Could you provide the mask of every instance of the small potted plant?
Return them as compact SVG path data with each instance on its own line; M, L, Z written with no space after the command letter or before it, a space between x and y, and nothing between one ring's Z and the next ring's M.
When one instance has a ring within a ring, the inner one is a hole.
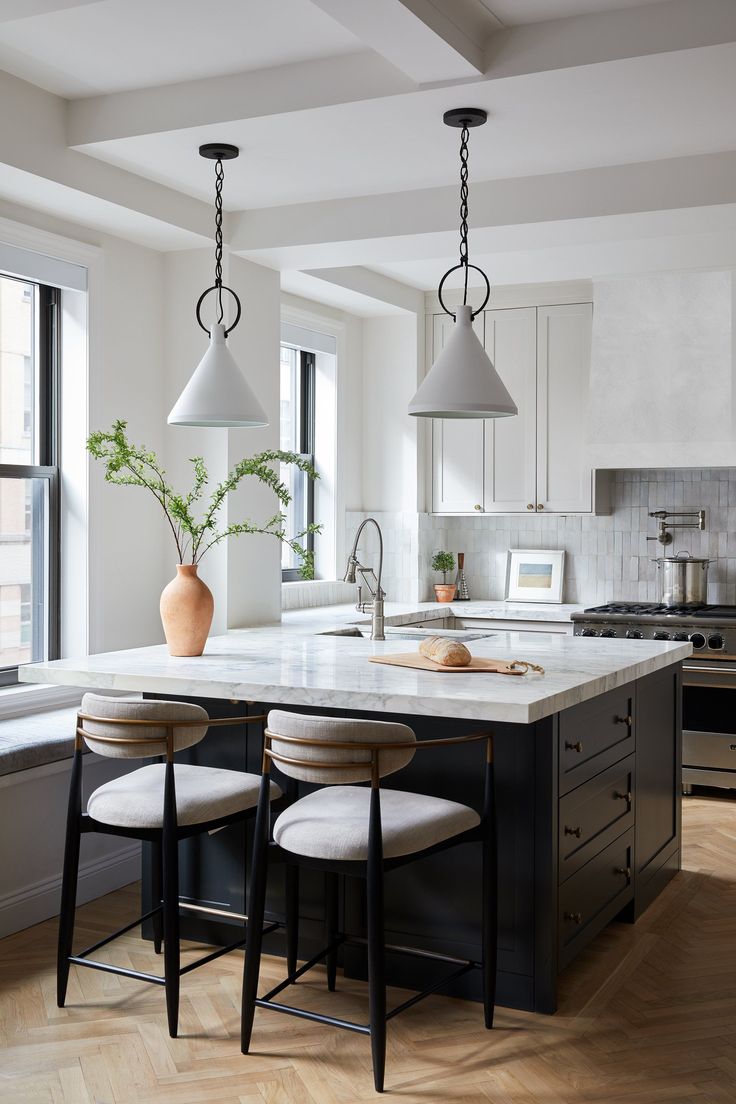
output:
M444 581L440 584L433 584L437 602L446 603L453 601L456 591L456 583L447 583L447 574L455 570L455 559L452 553L440 550L434 556L432 560L432 569L437 572L441 572Z

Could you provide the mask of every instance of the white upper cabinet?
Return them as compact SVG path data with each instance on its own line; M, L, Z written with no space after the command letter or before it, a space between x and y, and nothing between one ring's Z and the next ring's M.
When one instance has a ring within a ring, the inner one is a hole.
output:
M587 452L587 437L591 355L592 303L497 309L478 317L473 324L498 372L517 405L519 416L485 420L449 419L432 421L432 508L435 513L589 513L597 508L606 512L605 481L601 479L597 504L594 498L593 474ZM438 355L454 321L447 315L434 315L432 360Z
M432 419L432 449L433 465L432 488L433 511L439 513L464 513L482 510L483 492L484 422L480 419ZM454 318L444 313L433 317L432 364L441 351L454 326ZM484 318L481 312L472 325L481 343L484 336Z
M590 512L593 506L591 470L585 455L588 420L592 322L592 303L539 307L537 312L537 509L559 513Z
M485 419L484 512L505 513L527 512L535 509L536 466L535 462L536 410L536 308L528 307L487 311L485 318L485 349L518 408L518 416Z

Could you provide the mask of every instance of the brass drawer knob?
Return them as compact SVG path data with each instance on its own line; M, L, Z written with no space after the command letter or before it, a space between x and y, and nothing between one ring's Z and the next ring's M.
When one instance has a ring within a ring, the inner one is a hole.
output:
M567 835L573 836L577 838L581 838L582 828L578 826L573 827L568 825L564 825L564 834Z
M629 883L631 879L631 871L630 867L617 867L614 872L625 876Z
M565 912L563 917L566 921L570 921L579 926L582 922L582 914L579 912Z
M541 511L544 510L544 504L542 503L538 503L537 506L537 510Z
M574 751L578 753L582 753L583 749L583 745L581 741L573 742L565 741L565 749L568 750Z
M482 508L481 504L475 504L474 506L474 510L476 511L480 511L483 509Z
M632 803L632 794L630 790L626 792L614 792L614 799L625 800L630 806Z
M616 716L613 721L617 724L624 724L631 728L633 721L631 715L624 716Z
M526 508L530 511L534 510L534 504L532 503L528 503Z

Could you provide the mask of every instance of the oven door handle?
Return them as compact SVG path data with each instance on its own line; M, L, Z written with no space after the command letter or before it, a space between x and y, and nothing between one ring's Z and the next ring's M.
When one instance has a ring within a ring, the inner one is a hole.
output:
M683 663L683 672L698 673L713 673L736 677L736 667L732 666L715 666L695 665Z

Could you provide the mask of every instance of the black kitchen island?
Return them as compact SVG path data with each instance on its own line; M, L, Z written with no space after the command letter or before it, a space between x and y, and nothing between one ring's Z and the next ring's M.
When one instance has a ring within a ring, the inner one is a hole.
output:
M22 667L22 679L141 693L151 697L198 701L215 717L261 715L274 705L306 712L400 720L410 725L420 739L492 730L495 735L496 785L499 837L499 1003L540 1012L555 1011L558 973L614 918L635 922L680 866L681 662L691 651L689 644L617 640L590 641L563 635L503 633L473 644L475 654L504 659L527 659L544 667L545 674L514 677L473 673L436 673L369 663L370 655L408 650L405 642L319 635L285 626L234 631L209 641L204 657L174 659L160 646ZM421 860L386 877L386 940L475 959L480 949L479 847L471 844ZM183 843L181 853L182 935L215 943L233 942L233 924L242 923L244 874L249 860L251 828L238 825ZM482 744L417 754L407 768L385 779L384 786L427 793L480 807L482 795ZM179 756L186 762L259 772L262 740L260 723L212 729L203 742ZM307 957L323 944L323 881L320 872L301 872L300 957ZM388 960L389 983L420 988L433 979L436 964L397 957ZM345 879L342 926L360 935L364 916L361 882ZM275 916L283 911L283 870L271 868L268 907ZM473 999L480 996L477 976L469 974L450 991ZM348 974L362 975L362 952L350 949L342 962ZM282 939L277 932L265 942L268 953L282 954ZM143 856L144 909L148 907L148 860ZM187 903L206 906L206 913L187 910Z

